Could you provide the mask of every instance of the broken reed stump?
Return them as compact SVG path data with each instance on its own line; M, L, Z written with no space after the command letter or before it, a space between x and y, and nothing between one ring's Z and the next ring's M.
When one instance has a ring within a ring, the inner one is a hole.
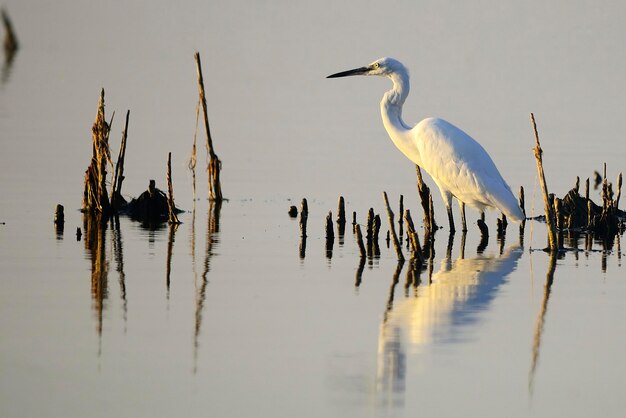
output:
M308 206L307 199L303 198L301 202L300 217L300 224L301 236L302 238L306 238L307 234L306 227L307 229L308 211Z
M128 204L121 194L122 184L125 178L123 174L128 128L130 110L128 109L125 120L125 125L120 146L118 157L115 166L114 178L111 191L111 207L114 212L116 212L123 206Z
M388 199L386 192L383 192L383 196L385 204L387 211L390 228L390 231L395 250L397 255L398 261L404 261L404 257L402 253L402 249L395 231L394 220L394 215L390 207Z
M371 257L374 255L374 220L375 216L373 208L370 208L368 212L366 224L366 247L368 256Z
M62 239L63 237L65 220L64 219L64 209L63 205L57 203L54 218L55 231L56 233L57 239Z
M553 208L549 199L546 181L542 163L542 150L540 144L539 137L533 112L531 115L531 120L536 142L536 145L534 149L534 153L537 163L537 167L540 184L542 190L544 201L544 207L546 218L546 222L548 230L548 242L550 251L556 251L559 249Z
M381 227L381 219L379 214L376 214L374 218L373 233L372 246L372 250L373 256L378 257L379 257L381 253L379 243L379 234Z
M168 193L168 197L167 201L168 205L168 220L169 224L179 224L181 223L176 214L174 201L172 181L171 180L171 152L168 153L167 169L167 173L166 177L167 179Z
M363 242L363 237L361 231L360 225L356 224L354 228L356 236L357 243L359 248L361 258L366 258L367 254L364 243Z
M603 185L602 206L596 204L589 197L588 179L586 183L585 197L580 195L576 186L573 188L561 199L561 215L557 215L557 226L559 222L559 217L564 219L561 221L562 229L574 229L583 230L589 233L594 234L603 238L607 238L619 232L623 221L626 217L626 213L618 209L618 204L621 193L621 172L617 180L618 191L614 200L612 188L609 184Z
M192 183L193 201L196 202L196 176L197 154L197 136L199 117L199 111L201 105L199 100L196 107L196 121L193 140L192 148L190 157L188 163L188 168L191 172L192 176Z
M64 219L64 206L60 204L57 204L56 206L54 218L54 222L56 225L60 225L64 224L65 220Z
M209 193L210 199L220 203L223 199L220 181L221 162L214 150L209 124L207 106L200 56L199 52L196 52L194 56L196 62L198 81L199 96L203 111L205 129L207 136L206 146L209 157L208 173Z
M507 220L506 215L502 214L502 218L497 218L497 237L500 239L504 237L506 233L506 229L508 225L508 221Z
M435 221L433 208L432 197L429 187L423 182L420 166L416 165L417 183L418 193L420 197L421 203L424 213L424 227L429 230L433 231L437 229L437 225Z
M5 59L7 62L12 60L15 53L19 49L19 44L10 18L7 12L4 7L0 11L5 32L4 45Z
M334 240L334 228L332 218L332 211L329 211L327 217L326 216L325 229L325 235L327 240Z
M342 245L342 238L345 233L346 218L345 211L345 202L343 196L340 196L338 202L338 212L337 220L338 230L338 234L340 238L340 245Z
M407 239L410 243L413 256L411 256L421 262L424 260L418 234L417 234L409 209L405 209L404 216L406 222L407 230Z
M329 211L326 220L325 224L326 242L326 256L328 259L332 259L332 254L334 243L334 227L332 217L332 211Z
M109 143L110 126L105 119L104 94L104 89L102 89L98 105L96 119L92 128L92 157L91 162L85 174L82 211L94 214L103 214L106 218L110 213L110 203L106 187L107 163L111 162Z

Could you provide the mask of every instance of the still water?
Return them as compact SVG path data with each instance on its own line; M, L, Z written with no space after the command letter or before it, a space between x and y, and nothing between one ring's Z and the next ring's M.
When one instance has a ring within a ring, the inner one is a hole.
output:
M541 213L529 112L537 116L549 189L564 196L578 176L589 177L606 162L609 181L623 171L626 100L625 5L608 2L395 2L185 2L52 2L5 1L22 47L12 62L3 66L0 88L0 411L2 417L63 416L517 416L623 416L625 408L626 291L619 238L609 248L598 241L586 248L584 236L565 240L568 247L578 247L554 260L540 250L547 240L544 225L530 221L521 239L516 225L509 225L505 241L495 237L495 213L487 214L492 237L481 244L474 212L469 212L470 233L448 239L447 227L436 233L432 258L418 271L396 261L394 250L381 240L381 257L361 260L351 229L335 240L332 255L325 248L324 219L342 194L362 224L369 207L384 215L382 191L388 192L396 213L400 193L423 234L413 166L390 144L379 117L378 103L389 82L370 78L325 80L327 74L365 64L385 54L400 59L412 70L412 89L403 114L409 124L435 114L462 127L484 144L513 188L526 187L527 212ZM123 194L137 197L153 178L164 189L167 153L172 151L175 200L184 211L179 228L146 229L124 217L101 228L87 228L80 212L83 176L91 155L91 128L101 87L106 89L107 116L115 112L111 143L116 155L125 111L131 109ZM193 52L202 53L214 144L223 164L222 187L228 200L220 208L208 204L205 175L198 174L198 199L194 202L187 162L194 136L197 95ZM309 199L309 227L303 255L298 220L287 217L287 209ZM65 205L66 223L62 234L51 223L56 203ZM433 196L439 221L446 220L440 197Z

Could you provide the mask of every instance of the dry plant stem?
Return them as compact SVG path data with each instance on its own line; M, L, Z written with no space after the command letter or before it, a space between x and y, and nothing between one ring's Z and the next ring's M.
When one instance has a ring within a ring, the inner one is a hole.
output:
M338 202L338 212L337 223L341 224L345 224L346 223L345 210L345 202L343 196L340 196Z
M128 128L130 110L128 109L125 120L125 125L120 146L117 162L116 162L114 179L111 194L111 206L115 212L119 209L122 185L124 178L123 172L124 170L124 165Z
M615 201L615 209L617 210L619 206L620 196L621 198L622 179L622 174L621 172L618 176L617 183L617 193Z
M175 208L173 192L173 188L171 178L171 152L168 153L167 170L167 175L168 197L168 220L170 224L179 224L181 223L178 218L175 212Z
M220 181L221 162L216 154L214 150L212 139L209 126L207 106L201 64L200 56L199 52L195 52L195 57L197 70L199 94L203 110L205 130L207 135L207 140L206 145L210 160L209 161L208 171L209 193L210 199L219 202L223 200Z
M306 238L307 234L306 232L308 216L308 206L307 199L303 198L301 203L300 216L300 222L301 236L302 238Z
M12 56L17 50L19 46L13 27L12 23L8 14L4 8L1 9L1 15L5 31L4 47L5 53L8 57Z
M197 134L199 117L200 103L200 99L197 104L196 113L196 127L194 132L194 136L191 154L188 164L188 167L192 174L192 185L193 197L194 203L196 200L196 175L197 153Z
M531 112L531 119L536 141L536 145L534 149L534 154L537 162L537 166L540 184L543 193L544 201L544 208L546 216L546 221L548 232L549 249L552 251L558 250L558 243L553 209L549 199L546 181L542 163L542 150L540 144L539 137L534 116Z
M325 229L326 235L326 239L329 240L333 240L334 238L334 232L332 218L332 213L330 210L326 218Z
M404 261L404 257L402 253L402 249L395 231L394 224L394 215L390 207L388 199L386 192L383 192L383 196L385 204L387 211L390 228L390 231L395 250L399 261Z
M413 256L420 261L423 261L422 251L418 235L415 229L413 221L409 210L407 209L404 214L405 219L407 227L407 235L413 252Z
M99 213L108 216L110 209L110 204L106 186L107 163L111 161L108 139L109 140L110 125L105 121L104 98L104 89L102 89L98 105L98 109L96 119L92 128L92 159L85 175L85 186L83 200L83 210L92 213Z
M360 225L356 224L355 226L356 238L360 253L360 258L365 258L366 256L366 251L365 246L363 242L363 237L361 231Z
M422 207L424 211L424 227L429 230L434 231L437 227L434 217L434 213L432 203L432 196L429 188L424 184L420 168L417 164L416 166L417 181L418 193L420 195L421 203Z

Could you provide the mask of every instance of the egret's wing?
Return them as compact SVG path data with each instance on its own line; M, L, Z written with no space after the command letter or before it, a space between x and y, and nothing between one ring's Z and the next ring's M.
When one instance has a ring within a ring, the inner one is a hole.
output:
M414 132L423 167L435 180L440 188L447 190L460 200L471 206L481 209L487 206L496 207L513 220L521 221L522 214L518 204L510 188L500 174L494 162L481 145L459 128L441 119L429 118L421 122L414 128Z

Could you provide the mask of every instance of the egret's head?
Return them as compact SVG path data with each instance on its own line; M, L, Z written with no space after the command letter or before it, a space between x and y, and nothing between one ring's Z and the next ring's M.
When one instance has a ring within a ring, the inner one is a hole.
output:
M337 73L327 76L327 78L334 78L357 75L374 75L391 77L394 74L408 74L408 71L402 63L395 59L386 57L377 60L366 66L357 68L350 70Z

